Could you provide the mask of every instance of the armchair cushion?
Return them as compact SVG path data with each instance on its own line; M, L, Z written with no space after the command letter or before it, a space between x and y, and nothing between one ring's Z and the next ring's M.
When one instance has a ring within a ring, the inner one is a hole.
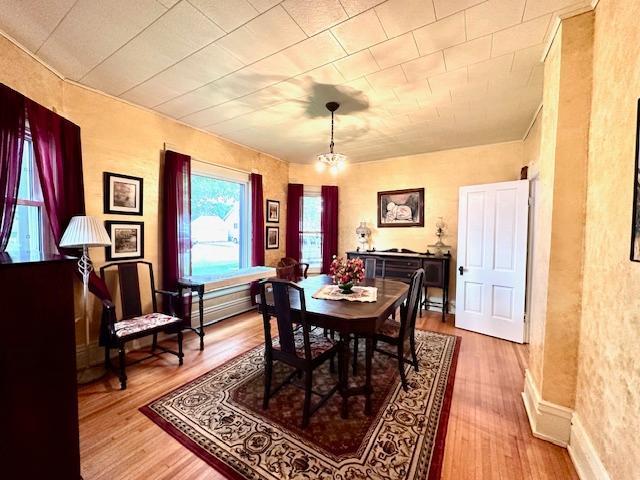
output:
M144 331L179 323L182 322L182 319L161 313L152 313L120 321L115 323L115 330L116 336L120 338L132 335Z

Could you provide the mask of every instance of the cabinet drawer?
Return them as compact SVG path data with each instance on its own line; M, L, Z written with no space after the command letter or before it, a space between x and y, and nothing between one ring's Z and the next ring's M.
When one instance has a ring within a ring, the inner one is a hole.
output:
M403 270L407 269L414 270L418 269L422 267L422 259L386 259L386 265L387 269L403 269Z

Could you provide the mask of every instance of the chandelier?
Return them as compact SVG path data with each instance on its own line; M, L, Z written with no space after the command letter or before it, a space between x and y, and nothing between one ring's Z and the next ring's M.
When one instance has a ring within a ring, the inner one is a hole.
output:
M327 110L331 111L331 139L329 147L329 153L324 153L317 156L317 168L320 172L327 167L335 174L344 167L346 161L346 157L345 155L334 152L334 112L339 108L340 104L336 102L328 102L326 105Z

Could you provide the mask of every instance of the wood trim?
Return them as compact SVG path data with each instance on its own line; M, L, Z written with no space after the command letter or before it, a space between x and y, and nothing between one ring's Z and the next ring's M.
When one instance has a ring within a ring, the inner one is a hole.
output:
M573 410L544 400L542 399L531 374L530 370L526 369L524 390L522 396L533 436L550 442L565 448L569 443Z
M570 441L568 447L569 455L581 480L610 480L610 477L597 452L581 422L577 413L574 413L572 420L571 428Z

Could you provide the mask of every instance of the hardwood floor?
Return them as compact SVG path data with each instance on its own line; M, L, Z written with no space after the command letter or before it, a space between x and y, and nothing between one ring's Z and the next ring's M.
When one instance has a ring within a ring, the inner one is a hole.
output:
M98 382L80 388L79 397L82 472L85 480L219 479L223 477L139 412L139 407L206 372L263 341L261 318L252 311L207 328L204 353L198 350L198 338L192 334L186 335L184 366L178 367L175 356L163 355L128 368L128 389L120 392L117 379L111 375ZM418 320L418 328L459 335L462 339L449 422L442 479L460 480L477 479L578 479L566 450L532 437L521 397L527 351L524 346L453 328L453 317L441 324L439 314L426 314ZM132 353L131 358L144 353Z

